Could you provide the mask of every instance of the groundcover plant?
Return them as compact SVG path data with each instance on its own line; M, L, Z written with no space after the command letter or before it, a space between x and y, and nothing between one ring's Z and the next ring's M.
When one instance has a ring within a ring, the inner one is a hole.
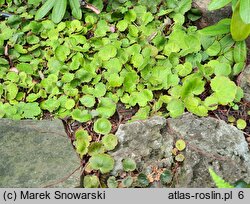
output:
M166 117L180 117L186 110L198 116L207 116L209 112L215 110L220 106L229 106L236 110L243 96L243 91L234 81L235 77L242 71L245 65L247 49L245 41L234 41L230 33L230 19L225 19L210 27L200 30L192 25L192 21L197 19L197 11L191 8L192 0L171 0L167 1L155 0L141 0L135 1L115 0L111 1L94 0L90 1L100 12L95 13L85 8L80 8L80 4L70 4L67 9L67 1L60 5L54 1L28 0L0 0L2 19L0 23L0 118L21 119L41 119L46 114L62 119L68 117L81 123L93 123L93 133L80 129L76 131L74 145L81 158L89 158L85 168L90 174L84 178L84 187L99 187L101 182L96 171L104 174L113 170L114 160L107 152L116 148L118 142L113 130L111 118L116 114L118 102L128 108L132 108L137 111L129 121L145 119L153 115L160 115ZM123 160L124 171L131 172L137 168L133 160ZM147 177L143 174L139 174L137 182L144 187L149 184ZM127 187L131 186L134 180L131 175L122 180L122 186ZM161 174L162 183L168 183L171 176L170 172L166 171ZM107 186L112 187L118 187L118 182L115 177L109 177ZM91 134L99 134L99 140L94 140ZM50 6L45 9L44 5Z

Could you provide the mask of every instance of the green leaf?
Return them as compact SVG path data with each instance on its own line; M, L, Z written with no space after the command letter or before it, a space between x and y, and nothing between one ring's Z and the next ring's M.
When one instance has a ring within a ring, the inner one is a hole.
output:
M139 68L143 63L143 55L142 55L138 53L134 55L133 55L131 59L131 63L132 63L134 67Z
M214 95L210 95L212 96L207 97L204 102L204 105L210 110L216 110L218 107L218 100L216 96Z
M58 109L60 105L60 103L57 99L53 98L50 98L46 100L42 102L41 101L40 107L44 110L49 110L47 111L52 112Z
M39 10L37 11L35 16L35 20L39 20L43 18L52 8L54 5L56 1L57 0L47 0Z
M240 2L242 1L238 1L238 2L235 9L234 10L231 22L231 26L230 27L232 38L236 41L240 41L244 40L249 36L250 32L250 24L248 24L244 23L240 15ZM248 10L250 9L248 8L244 8ZM250 1L248 0L247 0L245 1Z
M95 37L102 37L106 36L106 33L110 31L110 28L105 20L99 20L97 24L97 30L96 28L94 35L95 33Z
M13 72L9 72L6 76L6 79L12 81L10 82L17 83L19 80L19 75L17 73Z
M72 109L75 105L75 101L72 99L67 99L66 103L65 104L65 108L68 110Z
M104 67L106 68L109 73L118 73L120 72L122 68L122 64L120 59L116 58L113 58L108 61L105 61L104 63Z
M90 108L94 106L96 101L95 102L95 97L91 95L85 95L79 99L82 105L84 105L86 107Z
M136 113L131 119L131 121L143 120L148 118L150 110L150 107L149 106L145 106L145 107L140 108Z
M136 88L136 84L139 82L139 78L136 72L134 71L130 71L132 72L127 72L125 75L124 79L123 86L126 92L127 91L129 93L133 92Z
M109 135L105 135L102 139L102 142L105 148L105 149L109 151L114 149L117 145L118 144L118 140L116 136L112 134L107 134Z
M214 70L215 75L220 76L226 76L230 75L232 70L230 65L226 63L219 63L215 65Z
M234 188L232 185L225 181L219 176L210 168L209 167L209 171L210 175L218 188Z
M127 13L125 15L124 19L130 22L134 22L135 21L137 16L135 11L133 9L129 9Z
M74 143L76 150L76 151L81 157L86 154L87 154L89 145L90 143L91 138L88 134L88 132L82 129L78 129L75 134L75 137L76 139Z
M129 158L125 159L122 161L122 163L123 167L124 171L130 172L128 171L134 171L136 168L136 164L134 160Z
M23 103L21 109L22 113L22 117L25 118L30 118L32 119L41 114L41 110L38 103L36 102L32 103Z
M234 100L236 95L237 89L237 87L233 81L232 81L228 78L224 76L217 76L211 80L211 84L210 85L212 89L215 93L214 93L217 98L219 103L223 105L226 105Z
M146 89L138 93L137 97L137 101L139 105L139 106L143 107L147 105L147 103L153 99L153 94L151 90Z
M208 108L202 104L201 99L197 97L189 96L185 98L184 101L185 106L189 112L193 113L199 116L207 116L208 114Z
M185 13L191 9L192 4L192 0L183 0L177 3L178 7L178 12L184 15Z
M109 172L113 169L114 165L114 160L110 155L104 154L95 154L97 155L93 155L89 160L89 161L91 168L95 169L96 170L100 170L100 172L104 174L104 173L108 173Z
M186 147L186 142L184 140L180 139L176 141L175 146L179 151L181 151L185 149Z
M131 186L133 182L133 178L130 176L127 177L122 180L122 185L126 188L130 187Z
M100 116L105 118L109 118L109 117L113 116L116 110L116 105L112 99L104 97L105 98L101 98L97 108L96 109Z
M224 19L220 21L216 24L211 26L206 27L199 31L202 35L215 36L223 34L226 34L230 32L230 27L231 19Z
M61 80L63 83L67 83L72 81L74 78L74 74L70 73L66 73L62 76Z
M237 127L237 128L242 130L246 128L247 124L245 120L241 119L238 119L236 123Z
M3 65L8 65L9 64L8 60L4 59L5 58L0 57L0 64Z
M193 95L198 95L202 93L205 90L204 85L205 87L205 83L201 78L195 77L191 77L189 78L184 81L181 93L182 98L186 98L185 97L195 94Z
M180 64L175 67L176 71L177 71L179 76L184 77L191 73L192 71L192 64L189 62L185 62L184 64Z
M245 62L247 57L247 49L246 42L244 41L239 41L235 43L234 50L234 60L236 63Z
M240 74L238 73L242 72L242 70L243 70L245 66L245 62L239 62L241 63L236 63L233 67L233 74L234 76Z
M87 175L83 177L85 178L84 179L83 183L85 188L98 188L100 184L99 178L97 176L93 175Z
M175 160L179 162L183 162L185 160L185 156L183 154L179 154L175 156Z
M85 110L75 109L71 112L71 115L73 119L83 123L84 122L86 122L92 119L91 113L90 115L88 111L89 110Z
M56 48L55 52L55 56L58 57L56 58L62 62L65 62L67 58L67 57L70 53L70 49L66 46L64 45L60 45Z
M165 170L160 176L160 180L162 184L167 184L171 183L172 179L172 175L171 171L167 170Z
M221 46L219 41L215 41L206 51L206 53L210 56L217 56L221 50Z
M75 18L80 20L82 17L82 13L80 5L80 1L78 0L71 0L69 1L73 17L75 17Z
M141 186L145 188L146 187L149 185L149 181L146 175L142 173L140 173L137 178L138 181Z
M234 116L228 116L228 122L233 123L234 123L236 119L235 118Z
M108 84L112 87L120 87L123 83L123 79L124 81L123 77L120 77L119 74L115 73L111 73L113 74L109 74L108 78L107 76Z
M184 107L185 109L183 102L181 100L177 99L174 99L170 101L167 105L167 109L170 113L170 116L174 118L181 116L184 112Z
M61 1L56 1L53 7L52 14L52 16L51 17L53 22L57 24L58 23L62 20L65 14L67 5L67 0L59 0Z
M236 188L250 188L250 184L247 184L245 181L241 180L240 180L238 181L234 184L235 189Z
M100 142L93 142L89 145L88 150L88 154L91 156L98 154L100 154L104 153L105 150L102 143Z
M138 28L134 25L130 25L128 26L129 28L129 32L130 36L134 37L138 37L138 32L139 32Z
M95 86L95 88L93 92L93 95L98 98L99 98L105 95L106 91L106 87L105 84L101 83L97 83Z
M18 64L17 64L16 68L17 68L19 72L24 72L28 74L33 74L33 70L31 64L25 63L20 63Z
M250 7L250 0L240 0L240 16L244 23L246 24L250 24L250 15L249 11Z
M41 0L28 0L28 4L31 4L36 6L40 4L41 2Z
M111 130L112 127L110 121L108 119L104 118L100 118L96 120L94 124L94 130L96 133L103 134L108 134Z
M128 26L128 21L126 20L122 20L118 22L116 26L119 31L122 32L126 30Z
M39 37L38 37L34 35L31 35L27 37L27 42L30 44L35 44L39 43L40 40Z
M230 3L232 0L212 0L208 6L208 10L210 11L222 8L223 7Z
M37 94L32 93L30 94L26 97L26 101L29 102L33 102L37 100L40 96L41 95Z
M99 54L98 54L99 56L103 61L108 60L116 56L117 52L117 50L115 46L110 44L106 45L104 47L100 48Z
M16 84L12 83L10 83L6 86L7 94L7 98L8 100L12 100L16 98L18 92L18 88Z
M118 182L117 182L115 177L114 176L110 176L107 181L107 184L109 188L117 188L118 186Z

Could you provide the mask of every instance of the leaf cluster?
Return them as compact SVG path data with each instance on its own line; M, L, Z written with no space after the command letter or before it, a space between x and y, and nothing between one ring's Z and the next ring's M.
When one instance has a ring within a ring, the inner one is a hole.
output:
M230 29L233 39L237 41L241 41L246 39L249 36L250 32L250 15L249 11L250 5L250 1L248 0L212 0L209 5L208 8L210 10L214 10L222 8L230 3L232 3L233 14L232 16Z
M139 2L133 1L110 1L105 11L98 15L88 12L84 13L82 20L76 20L58 22L61 17L54 22L47 19L40 21L22 19L33 19L36 14L41 18L36 12L39 7L39 1L29 1L27 7L21 2L17 4L4 1L4 6L9 5L8 10L23 15L14 15L0 23L0 117L13 119L40 118L44 112L48 112L55 117L60 118L71 116L73 120L83 123L93 121L93 130L103 139L94 143L86 131L80 130L76 133L75 145L78 153L82 156L90 156L88 168L103 173L110 172L115 162L106 152L114 149L117 144L117 138L110 133L112 127L110 119L116 112L116 106L119 101L128 108L139 107L138 112L133 116L132 120L144 119L154 114L173 117L180 117L186 110L199 116L205 116L220 105L228 105L233 106L243 98L243 90L236 85L232 79L240 73L244 67L246 59L246 45L244 41L235 42L228 33L230 29L230 20L223 20L213 27L206 28L200 31L194 26L185 26L185 14L190 10L192 1L188 0L154 1L140 0ZM133 162L125 160L124 165L127 171L133 171L134 167ZM97 186L96 177L85 178L95 184L89 186ZM123 182L127 187L131 182L131 177ZM99 1L95 1L100 3L99 8L103 6Z

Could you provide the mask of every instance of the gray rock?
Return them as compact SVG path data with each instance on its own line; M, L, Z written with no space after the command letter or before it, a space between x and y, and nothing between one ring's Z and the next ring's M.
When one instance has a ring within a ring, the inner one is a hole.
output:
M177 139L182 138L186 141L187 147L184 153L186 158L182 167L179 168L177 177L178 179L174 187L213 187L214 185L208 173L208 168L211 167L221 176L230 183L233 183L240 179L242 179L249 183L250 181L250 153L248 147L248 145L242 132L235 127L227 124L223 121L208 117L199 118L190 114L185 114L181 119L168 119L167 121L170 132L174 133Z
M38 121L30 120L14 121L6 119L0 119L0 147L1 145L0 154L0 187L43 187L47 186L56 187L75 187L79 185L80 175L79 170L70 176L80 165L79 160L64 130L63 123L59 120L55 120L51 121L47 120Z
M212 25L224 18L230 18L232 14L232 12L231 5L225 6L225 7L218 10L213 11L209 11L208 8L208 6L211 1L212 0L193 0L193 7L199 9L202 13L202 17L198 22L197 20L197 24L199 28L203 28L207 26Z
M250 65L248 65L239 76L238 79L239 84L242 89L243 89L244 93L244 99L248 102L250 102Z
M171 151L173 143L173 139L171 136L168 138L164 137L166 129L166 119L161 117L153 117L148 120L142 121L138 121L130 123L120 125L116 134L118 138L119 142L119 146L112 154L116 160L116 164L113 173L114 175L121 171L122 171L122 163L121 163L124 158L131 158L135 160L137 164L138 169L144 171L150 171L150 167L157 166L170 167L172 163Z
M250 182L250 153L244 136L238 129L219 120L209 117L200 118L188 113L177 119L165 119L161 117L154 117L144 121L139 121L128 124L121 125L116 134L119 139L120 145L115 152L112 153L116 162L115 169L112 173L115 175L122 171L121 161L125 158L132 158L137 162L138 170L149 174L152 167L164 168L171 169L175 167L176 171L173 177L172 187L214 187L214 184L209 175L208 168L211 167L226 180L232 183L240 179ZM174 147L175 140L182 138L186 141L187 146L183 153L186 156L184 162L178 167L173 157L171 151ZM161 186L154 183L154 186Z

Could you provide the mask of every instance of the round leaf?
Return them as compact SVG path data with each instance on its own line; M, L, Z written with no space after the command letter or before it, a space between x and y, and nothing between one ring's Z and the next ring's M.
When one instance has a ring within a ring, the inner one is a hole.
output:
M237 128L242 130L246 128L247 124L245 120L241 119L238 119L236 123L237 124Z
M211 84L210 84L213 91L215 92L215 96L217 97L218 101L220 104L225 105L234 100L236 96L237 88L237 87L234 82L229 79L229 78L222 76L216 76L215 78L211 80Z
M117 182L115 177L113 176L112 176L108 178L107 183L108 187L111 188L117 188L118 184L118 182Z
M160 176L160 180L162 184L169 184L172 180L172 174L169 170L165 170Z
M77 130L75 134L76 142L75 140L74 144L76 148L76 151L81 157L86 154L87 154L88 150L88 145L89 147L91 137L88 135L87 131L86 131L82 129L78 130Z
M84 106L89 108L94 106L95 104L95 97L90 95L84 95L84 96L80 98L80 101Z
M182 115L184 111L184 107L185 109L183 102L181 100L177 99L174 99L170 101L167 106L167 110L170 112L170 116L174 118L175 118Z
M102 142L104 146L108 151L109 149L109 151L114 149L118 143L117 137L116 136L112 134L107 134L109 135L105 135L102 139Z
M75 105L75 101L72 99L68 99L65 104L65 108L68 110L72 109Z
M100 154L104 153L104 148L102 143L98 142L94 142L90 144L88 148L88 153L91 157L92 156L96 154Z
M149 185L149 181L146 175L142 173L140 173L137 178L137 179L139 183L142 187L147 187Z
M186 144L184 140L180 139L176 141L175 146L179 151L181 151L185 149L186 148Z
M175 160L179 162L183 162L185 158L186 157L182 154L177 154L179 155L175 156Z
M100 172L104 174L104 173L108 173L109 172L113 169L114 165L114 159L110 156L106 154L96 154L91 157L89 161L91 168L96 170L100 170Z
M108 119L104 118L101 118L97 120L94 124L94 131L97 133L104 134L108 134L111 130L112 127L110 121Z
M122 185L127 188L131 186L133 182L133 178L130 176L127 177L122 180Z
M124 171L128 171L126 172L130 171L134 171L136 168L136 164L134 160L129 158L125 159L122 161L122 163Z
M235 118L234 116L228 116L228 122L233 123L234 123L236 119Z
M84 187L87 188L98 188L100 183L99 180L100 179L96 176L94 175L90 176L92 175L88 175L84 177Z
M71 115L73 119L83 123L83 122L87 122L87 121L91 120L92 117L87 110L74 109L71 113Z

